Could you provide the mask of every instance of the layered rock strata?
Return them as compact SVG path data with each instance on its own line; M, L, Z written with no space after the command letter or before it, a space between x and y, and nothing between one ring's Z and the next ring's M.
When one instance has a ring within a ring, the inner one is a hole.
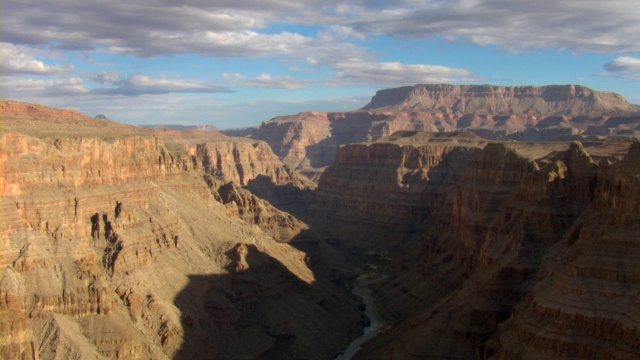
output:
M317 182L321 172L335 160L337 146L357 142L370 141L385 137L399 131L471 131L484 138L493 140L544 141L566 140L593 140L605 137L640 138L640 107L629 104L622 96L614 93L595 91L586 87L576 85L503 87L488 85L453 85L436 84L409 86L378 91L369 104L356 111L337 113L303 112L297 115L277 117L266 122L257 128L232 131L227 133L237 136L247 136L267 142L283 162Z
M503 114L522 114L539 116L570 115L598 115L614 113L637 111L625 98L615 93L595 91L586 87L577 85L524 86L507 87L488 85L454 85L438 84L430 85L421 84L413 86L409 86L378 91L369 103L363 109L414 111L432 111L442 113L452 113L467 114L481 112L498 115Z
M315 275L305 254L276 240L286 241L307 230L304 224L241 187L257 179L276 186L305 189L305 182L279 162L265 143L230 138L214 133L140 129L80 116L38 106L11 102L11 111L2 112L1 156L0 269L0 293L1 353L3 358L240 358L270 356L293 358L303 353L314 358L332 358L363 326L357 302L344 290ZM238 242L246 243L245 271L236 274L234 262ZM233 191L218 191L228 183Z
M391 263L388 279L376 287L380 310L398 322L391 329L364 346L358 358L547 358L606 357L628 359L637 357L640 351L635 340L634 275L634 239L638 237L638 193L637 143L633 144L625 158L611 165L608 160L594 161L587 149L599 150L599 145L591 144L586 148L579 143L496 143L474 140L466 144L457 141L439 157L411 157L411 153L436 154L446 147L435 137L414 134L369 144L348 145L340 149L337 163L325 171L319 182L314 210L326 218L333 229L351 228L350 219L367 219L368 226L378 230L357 234L351 231L350 244L363 249L388 250ZM466 161L447 157L462 149L468 151ZM390 229L395 231L395 236L371 236ZM414 162L413 170L406 172L411 158L423 160ZM450 175L446 178L434 176L441 172ZM403 182L407 173L416 175ZM620 310L611 304L620 302ZM420 189L410 195L409 189Z

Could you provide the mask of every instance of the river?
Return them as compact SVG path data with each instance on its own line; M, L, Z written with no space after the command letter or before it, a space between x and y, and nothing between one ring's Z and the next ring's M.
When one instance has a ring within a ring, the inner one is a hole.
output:
M349 360L354 356L363 344L377 335L384 329L387 327L388 323L378 312L376 308L371 294L371 290L365 287L359 286L355 286L352 291L353 294L361 298L365 306L365 314L369 317L370 321L369 326L365 328L363 334L354 340L342 354L335 358L335 360Z

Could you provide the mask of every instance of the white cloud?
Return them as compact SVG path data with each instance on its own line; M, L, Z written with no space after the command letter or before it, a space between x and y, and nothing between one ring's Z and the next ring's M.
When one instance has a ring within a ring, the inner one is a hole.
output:
M40 55L40 51L33 48L2 42L0 45L1 70L3 75L25 74L38 75L44 75L61 74L67 72L62 66L53 66L45 64L44 62L35 58L38 55Z
M605 67L608 71L613 72L640 71L640 58L636 58L628 56L623 56L617 58L605 65Z
M640 80L640 58L636 58L628 56L622 56L616 58L608 63L604 65L606 71L596 74L604 77L616 77L621 78L627 80Z
M296 79L288 77L273 77L269 74L264 73L254 78L248 78L247 76L237 73L232 74L224 73L222 75L224 81L232 85L241 86L278 89L284 89L293 90L306 88L307 85L313 82L313 81L301 79Z
M102 71L102 72L95 74L92 78L92 80L101 84L113 84L119 81L120 80L120 76L118 72L117 71L111 72L106 71Z
M31 99L51 97L55 97L76 96L88 94L90 92L84 87L82 79L73 77L61 79L35 79L12 76L3 76L2 83L3 97L11 99Z
M192 93L210 93L231 92L228 88L198 81L187 80L161 79L153 78L143 74L134 74L125 79L118 80L111 83L117 87L105 87L90 90L92 94L114 95L137 96L144 94ZM112 74L106 77L116 78Z
M497 45L507 50L516 51L539 48L552 48L571 51L605 53L640 51L640 44L637 40L637 35L640 31L640 4L624 0L614 0L605 2L593 0L550 0L528 1L480 0L470 1L461 0L457 1L387 1L383 9L354 8L354 10L344 9L337 16L344 19L343 23L365 34L381 34L389 36L425 39L438 36L451 41L466 41L482 45Z
M230 92L227 87L210 84L198 81L154 78L141 74L134 74L122 80L117 73L101 73L94 76L93 80L109 86L88 89L85 85L83 79L74 77L59 79L40 80L15 76L3 77L3 96L16 99L40 99L50 97L76 96L80 102L82 97L106 98L112 96L123 96L134 97L142 95L153 95L177 93L200 94Z
M334 83L340 84L345 82L374 84L384 86L392 86L422 83L449 83L470 82L478 80L470 70L459 68L452 68L444 66L435 65L413 64L406 64L395 62L367 62L356 59L350 61L346 61L334 64L334 67L337 71L336 79Z

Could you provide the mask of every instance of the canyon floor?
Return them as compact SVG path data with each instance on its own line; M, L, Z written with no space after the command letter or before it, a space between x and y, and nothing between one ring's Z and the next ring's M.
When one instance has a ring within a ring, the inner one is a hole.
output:
M640 126L637 109L614 95L573 87L522 88L419 86L379 92L365 109L346 114L311 114L275 119L237 137L213 131L145 129L33 104L2 100L0 202L0 355L6 359L260 359L335 359L369 323L362 300L351 292L353 285L366 285L387 326L355 354L356 359L634 359L640 356L640 144L635 137Z

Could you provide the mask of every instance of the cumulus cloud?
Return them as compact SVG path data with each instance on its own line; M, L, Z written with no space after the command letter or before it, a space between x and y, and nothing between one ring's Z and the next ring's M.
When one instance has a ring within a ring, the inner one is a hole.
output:
M101 84L113 84L119 81L120 80L120 76L118 72L117 71L111 72L104 71L99 73L98 73L93 76L92 79L94 81Z
M30 99L52 97L57 97L87 95L90 92L84 87L82 79L73 77L60 79L36 79L11 76L7 76L2 78L2 83L3 97L15 99Z
M94 89L90 90L92 94L114 95L137 96L144 94L192 93L213 93L230 92L230 90L226 87L209 84L197 81L179 80L159 79L140 74L131 75L125 79L119 79L119 76L112 73L100 73L98 77L106 83L117 85L114 87L107 87Z
M254 78L250 78L244 75L237 73L230 74L228 73L223 73L222 76L224 81L232 85L241 86L278 89L296 90L306 88L308 84L312 83L312 81L303 79L297 79L289 77L273 77L269 74L264 73Z
M0 45L0 53L2 74L7 75L21 74L42 75L62 74L67 71L63 67L47 65L42 61L34 58L41 53L39 50L25 46L21 46L3 42Z
M622 56L616 58L608 63L604 65L606 72L601 72L596 75L606 77L616 77L621 78L627 80L640 80L640 58L638 58L627 56Z
M342 62L333 65L337 72L335 83L339 84L344 82L373 84L387 86L403 85L421 83L449 83L470 82L478 80L471 71L461 68L452 68L444 66L419 64L406 64L395 62L368 62L355 59L354 60Z
M345 24L353 27L361 33L425 39L437 36L452 41L467 41L482 45L496 45L508 50L518 51L535 48L553 48L573 51L605 53L616 52L640 52L640 44L637 40L637 35L640 31L640 7L637 3L624 0L615 0L604 2L592 0L563 0L515 1L493 0L421 1L395 1L385 2L384 8L372 10L366 7L342 8L336 9Z
M82 97L91 96L95 97L118 96L136 97L142 95L154 95L176 93L185 93L198 94L231 92L227 87L209 84L197 81L183 80L158 79L141 74L137 74L121 79L117 73L105 73L96 74L91 80L109 86L93 88L88 88L83 79L74 77L70 78L40 80L13 76L3 78L3 89L4 95L13 98L38 98L71 96Z
M328 44L297 34L265 31L271 24L295 24L317 26L334 35L334 41L349 39L361 40L370 34L424 39L434 37L483 45L496 45L514 51L536 48L554 48L572 51L608 53L619 52L631 53L640 51L637 35L640 31L640 6L633 1L623 0L600 1L592 0L541 0L537 1L469 0L440 1L394 0L386 1L358 0L345 4L339 1L231 0L208 2L200 0L187 0L177 3L166 0L156 0L87 2L79 0L8 0L2 5L13 15L3 20L3 41L31 46L53 44L64 49L83 50L102 47L136 56L150 56L175 53L195 53L219 56L262 56L294 53L296 45L321 50Z

